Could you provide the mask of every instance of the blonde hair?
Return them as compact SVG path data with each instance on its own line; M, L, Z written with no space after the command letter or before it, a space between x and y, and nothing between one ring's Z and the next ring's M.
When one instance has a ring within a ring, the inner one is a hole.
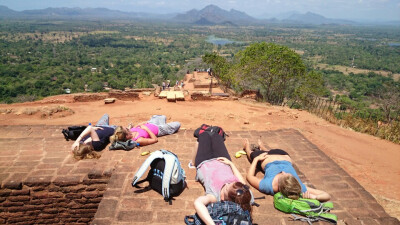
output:
M289 174L287 176L283 176L279 178L278 183L278 188L281 193L285 196L291 199L297 200L300 196L301 192L301 186L298 180L293 176Z
M113 135L111 136L110 137L110 142L112 143L116 141L126 141L127 139L127 132L122 126L118 126L115 130Z
M100 155L95 152L93 147L91 145L79 144L79 146L74 149L73 152L73 156L76 160L89 159L95 159L100 158Z

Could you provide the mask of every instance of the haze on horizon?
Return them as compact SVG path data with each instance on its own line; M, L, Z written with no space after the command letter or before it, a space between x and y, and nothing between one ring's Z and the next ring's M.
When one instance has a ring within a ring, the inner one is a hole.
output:
M67 1L61 0L0 0L0 4L8 7L13 10L20 11L34 9L65 7L71 8L75 7L84 8L105 8L127 12L167 13L183 13L193 9L199 10L208 5L212 4L226 10L235 9L246 13L251 16L258 18L272 18L290 12L295 12L302 13L311 12L319 14L328 18L371 21L400 21L400 0L304 0L300 1L296 0L249 0L245 1L233 0L206 0L202 1L180 0L87 0L83 1L79 0L71 0Z

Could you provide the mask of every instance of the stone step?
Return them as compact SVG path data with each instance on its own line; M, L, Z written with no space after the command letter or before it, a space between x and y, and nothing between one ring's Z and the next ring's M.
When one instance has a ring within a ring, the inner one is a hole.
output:
M176 91L175 94L176 100L179 101L184 101L185 99L184 95L182 91Z
M175 91L171 91L167 93L167 100L170 102L175 102L176 100L176 96Z
M161 91L158 97L161 98L166 98L167 96L168 91Z

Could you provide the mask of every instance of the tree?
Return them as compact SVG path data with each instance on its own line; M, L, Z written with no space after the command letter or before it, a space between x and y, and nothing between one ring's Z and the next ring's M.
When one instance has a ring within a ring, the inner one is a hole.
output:
M305 80L306 74L306 69L299 55L292 50L285 46L262 42L263 43L255 43L251 45L244 50L239 52L235 57L235 62L234 72L243 89L259 89L265 100L276 105L282 103L285 98L293 97L298 86Z
M395 118L396 120L396 116L399 117L400 113L400 91L399 84L387 82L382 85L378 92L377 97L379 99L381 107L383 111L387 122L391 122L393 118L392 113L396 114Z
M99 81L97 81L93 83L88 87L93 91L91 92L100 92L104 91L103 84L103 82Z
M300 104L304 106L308 104L312 101L314 96L321 96L326 90L324 87L324 83L322 74L314 71L310 71L305 75L304 79L300 79L299 85L295 90L293 98L294 100L291 105L292 106L297 103L302 103Z
M231 88L232 83L233 84L235 80L233 76L229 72L231 66L224 57L219 56L216 52L212 52L214 53L206 53L202 58L202 59L205 63L213 65L212 66L212 74L220 80L225 87L230 88Z

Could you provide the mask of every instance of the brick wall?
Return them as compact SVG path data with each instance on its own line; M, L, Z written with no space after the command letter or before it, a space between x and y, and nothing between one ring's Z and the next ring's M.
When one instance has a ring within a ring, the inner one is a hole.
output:
M87 224L93 219L109 180L110 176L88 176L82 180L76 179L69 179L64 177L56 179L52 181L38 180L31 180L27 179L25 182L15 185L4 185L0 192L0 224L52 224L56 223L65 224L71 223L78 224Z

